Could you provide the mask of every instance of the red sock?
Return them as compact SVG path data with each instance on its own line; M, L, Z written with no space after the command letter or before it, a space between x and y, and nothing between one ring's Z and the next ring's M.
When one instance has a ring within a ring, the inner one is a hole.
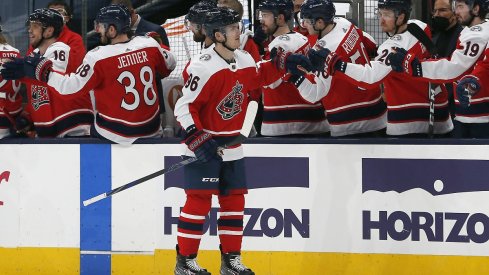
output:
M177 240L179 246L180 254L184 256L188 256L193 254L197 254L203 232L203 226L205 219L211 208L211 195L193 195L187 194L186 202L180 214L178 225Z
M234 195L219 196L219 202L220 206L218 224L218 231L223 253L236 252L240 252L241 248L243 231L243 221L245 200L243 194L232 194Z

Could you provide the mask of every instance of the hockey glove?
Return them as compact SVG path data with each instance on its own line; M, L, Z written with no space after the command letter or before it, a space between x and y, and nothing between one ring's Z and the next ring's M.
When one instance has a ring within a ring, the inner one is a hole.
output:
M16 80L25 77L24 66L24 59L22 58L15 58L11 60L13 61L3 63L3 67L0 71L1 74L3 79L8 80Z
M197 130L196 126L191 126L186 130L187 134L187 138L185 139L185 143L191 151L195 153L196 156L201 163L205 163L212 160L222 161L222 157L218 153L218 146L217 142L213 139L211 134L206 132L202 130Z
M313 67L311 63L307 57L303 55L299 54L292 54L287 57L286 62L286 67L287 71L294 75L302 76L303 75L309 72L313 71Z
M290 73L294 75L303 75L313 70L313 67L309 60L304 56L300 54L294 54L287 52L280 47L278 48L273 48L271 52L271 59L275 66L278 70L284 73Z
M422 68L421 64L418 59L414 54L408 53L405 49L396 47L394 49L395 52L390 54L387 58L387 62L389 62L393 70L397 72L404 72L415 77L419 77L423 76L422 72Z
M49 74L52 70L53 65L52 61L48 59L41 56L37 53L32 53L24 58L24 70L26 77L33 78L31 79L36 79L42 82L47 82L49 78Z
M34 126L30 114L24 111L23 110L15 119L15 127L16 133L14 134L18 137L28 137L32 138L36 135L34 130Z
M333 75L335 71L345 72L347 63L341 60L340 56L334 52L332 52L326 48L322 48L319 50L310 49L308 52L308 57L312 64L315 70L319 72L324 72L328 75Z
M470 75L466 75L459 81L456 87L456 93L461 107L466 108L470 106L471 97L478 93L480 91L481 87L479 79L477 77Z
M268 37L268 35L266 34L260 24L255 27L255 30L253 36L253 40L259 47L263 47L263 43L265 42Z
M277 47L279 48L273 48L270 52L270 59L277 69L283 73L287 73L286 65L286 61L289 55L291 55L291 52L287 52L281 47Z

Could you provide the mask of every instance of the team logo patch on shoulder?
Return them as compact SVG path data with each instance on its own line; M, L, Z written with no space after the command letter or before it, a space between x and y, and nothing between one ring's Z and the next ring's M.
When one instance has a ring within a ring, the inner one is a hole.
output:
M244 100L244 95L242 91L243 85L236 81L236 85L232 89L232 91L217 105L216 109L224 120L229 120L242 111L241 106Z
M49 104L49 97L47 87L35 85L32 85L31 94L31 98L32 98L31 102L33 109L37 111L41 106L45 104Z
M482 31L482 27L480 26L474 26L469 29L472 31L477 32L481 32Z
M207 61L211 59L211 55L207 54L204 54L198 59L202 61Z
M390 39L396 41L401 41L402 40L402 36L397 34L397 35L392 36Z
M278 39L284 41L289 41L290 39L290 37L286 34L284 34L280 36L279 35Z
M326 46L326 42L323 40L319 40L318 42L317 40L317 45L323 48Z

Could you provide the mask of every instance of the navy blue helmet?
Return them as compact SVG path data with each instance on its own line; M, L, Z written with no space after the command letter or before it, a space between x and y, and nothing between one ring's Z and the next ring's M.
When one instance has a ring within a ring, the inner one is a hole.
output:
M44 29L48 27L53 27L54 29L53 35L56 37L60 34L64 25L64 19L62 15L57 11L53 9L44 8L40 9L37 9L29 15L25 26L29 26L30 22L39 22Z
M335 6L331 0L307 0L301 5L300 13L301 19L311 19L315 20L320 18L327 22L332 22L336 12Z
M206 17L206 13L212 9L216 8L217 6L215 2L213 1L208 0L204 0L199 2L195 4L190 8L188 13L185 18L187 20L193 23L198 24L200 25L204 23Z
M276 16L280 15L278 14L283 14L286 20L290 20L292 18L293 8L294 10L294 5L292 0L263 0L259 3L258 8L258 10L263 11L271 11Z
M203 27L205 31L207 36L214 39L214 33L217 31L225 33L224 32L223 28L229 25L240 22L241 20L238 12L226 7L217 7L211 10L206 13L206 18Z
M378 0L378 8L381 9L388 9L393 10L399 13L404 13L408 15L410 14L411 10L411 0Z
M119 33L124 33L128 34L131 30L131 19L130 12L126 6L121 4L113 4L108 6L101 8L95 19L95 23L100 23L109 25L113 25Z

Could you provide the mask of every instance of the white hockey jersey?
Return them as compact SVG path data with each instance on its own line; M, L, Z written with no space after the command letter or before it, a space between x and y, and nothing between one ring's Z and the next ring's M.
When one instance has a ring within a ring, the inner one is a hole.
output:
M267 136L279 136L297 134L314 134L325 133L329 131L329 126L326 119L324 108L320 102L315 103L311 103L303 99L297 89L292 82L287 82L280 78L274 83L263 88L263 103L264 107L263 114L263 120L261 130L261 134ZM299 33L292 32L277 37L268 45L268 49L272 49L276 47L282 47L285 51L290 52L298 53L306 55L310 47L307 38ZM266 52L264 59L265 60L270 58L270 53Z
M244 51L238 50L234 51L234 63L227 63L214 49L193 57L187 69L188 78L182 90L183 95L177 102L175 106L175 115L178 121L185 130L192 125L211 134L218 144L223 145L238 136L243 123L249 99L249 93L255 89L274 82L283 75L275 68L271 62L261 62L257 65L251 55ZM243 157L242 147L239 145L223 151L223 161L229 161L239 159ZM185 147L185 155L194 156L192 152Z
M386 107L381 95L380 85L369 89L362 89L346 81L321 73L316 76L314 83L310 81L306 78L298 88L303 98L312 103L321 101L327 113L327 117L330 125L331 136L343 136L376 131L386 127L387 116ZM369 63L369 58L365 48L362 42L362 37L363 33L349 21L343 18L333 18L336 26L326 35L316 42L315 49L326 48L338 54L345 61L364 65Z
M429 84L422 79L411 76L404 73L399 73L392 71L388 57L392 52L394 47L404 48L410 53L416 56L421 60L428 58L429 54L426 49L417 38L407 31L394 35L385 41L378 49L378 55L374 61L369 65L365 66L348 63L345 74L337 73L338 77L352 81L357 85L368 87L372 85L377 85L382 81L384 85L384 92L388 110L387 135L401 135L423 133L428 133L429 110L428 89ZM434 134L444 134L450 132L453 128L453 126L448 109L448 94L445 88L440 86L436 88L437 94L435 98L435 113ZM416 24L423 30L429 34L429 29L426 24L418 20L409 20L408 24Z

